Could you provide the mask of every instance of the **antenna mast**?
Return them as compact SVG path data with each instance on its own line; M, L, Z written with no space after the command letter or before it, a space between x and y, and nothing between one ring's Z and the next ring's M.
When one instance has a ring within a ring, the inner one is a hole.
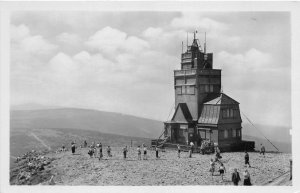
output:
M187 51L188 49L188 31L187 33Z
M204 52L206 55L206 33L205 31L205 37L204 48Z

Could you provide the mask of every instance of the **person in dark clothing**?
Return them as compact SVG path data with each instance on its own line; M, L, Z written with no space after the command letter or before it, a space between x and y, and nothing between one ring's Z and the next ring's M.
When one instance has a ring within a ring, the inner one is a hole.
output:
M247 151L245 153L245 158L244 156L245 160L245 166L247 166L247 164L250 168L251 167L249 161L249 155Z
M181 149L179 144L177 145L178 153L178 158L180 158Z
M250 174L248 171L249 170L245 170L244 174L243 172L244 180L244 186L251 186L252 184L251 185Z
M87 143L85 139L84 144L84 148L88 147L87 146Z
M72 152L73 155L75 152L76 146L75 148L75 143L72 142L71 148Z
M93 148L90 148L88 152L88 153L90 156L91 159L94 153L93 150Z
M158 153L158 148L157 145L155 149L156 153L156 158L159 158Z
M233 174L232 172L232 181L235 186L238 186L239 181L241 180L239 174L239 173L235 167Z
M102 144L100 142L99 149L99 160L101 160L103 156L102 149Z
M107 153L108 157L112 157L111 153L111 149L109 145L107 148Z
M126 159L127 152L128 150L127 151L127 147L126 145L123 149L123 158Z

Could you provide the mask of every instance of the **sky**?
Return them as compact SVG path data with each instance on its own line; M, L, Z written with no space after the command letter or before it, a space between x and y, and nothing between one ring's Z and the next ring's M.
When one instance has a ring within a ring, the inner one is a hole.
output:
M254 123L281 126L291 126L291 43L290 16L288 12L141 12L122 12L38 11L16 11L11 14L11 22L10 35L11 40L10 91L11 105L33 103L51 106L61 106L85 108L128 114L163 121L170 118L169 114L174 105L174 85L173 70L180 68L180 57L182 40L185 48L187 43L187 33L189 33L189 43L191 43L193 31L198 30L197 37L203 46L205 31L207 35L207 50L214 53L214 68L222 69L222 84L223 92L239 102L241 111L249 117Z

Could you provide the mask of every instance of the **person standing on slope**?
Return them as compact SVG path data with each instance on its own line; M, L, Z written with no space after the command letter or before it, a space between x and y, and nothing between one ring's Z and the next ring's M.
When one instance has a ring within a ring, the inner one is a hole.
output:
M158 152L159 151L158 146L155 147L156 155L156 159L160 158L159 157Z
M223 178L224 174L226 171L225 167L224 166L222 162L219 168L219 172L221 176L222 181L223 183Z
M123 149L123 158L126 159L127 154L128 150L126 145Z
M244 178L244 186L251 186L252 185L251 182L250 178L250 174L247 169L246 169L243 174Z
M102 159L103 155L102 148L102 144L100 142L99 147L99 161Z
M266 155L265 154L265 148L261 143L261 147L260 154Z
M181 149L179 144L177 145L178 153L178 158L180 158Z
M249 155L247 151L245 151L245 157L244 155L245 161L245 168L248 164L249 167L251 167L249 161Z
M76 147L75 146L75 142L72 142L71 145L72 154L76 153L75 152Z
M142 145L145 147L143 148L144 154L143 159L146 160L147 160L147 149L146 145Z
M238 186L239 181L241 180L240 177L239 173L235 167L233 174L232 172L232 181L235 186Z
M215 167L215 163L213 159L211 159L210 163L210 167L209 172L210 170L212 177L214 175Z
M107 148L107 153L108 157L112 157L111 153L111 149L109 145Z
M138 155L138 160L141 160L141 150L139 145L137 149Z

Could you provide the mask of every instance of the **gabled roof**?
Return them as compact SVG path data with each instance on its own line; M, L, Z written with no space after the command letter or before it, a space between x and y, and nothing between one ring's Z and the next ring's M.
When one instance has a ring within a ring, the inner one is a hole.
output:
M193 120L191 119L193 119L191 114L186 103L179 103L176 108L175 112L171 120L177 122L184 122L188 123L189 122Z
M220 96L212 100L205 103L204 102L204 106L205 104L212 105L219 105L234 104L239 104L239 103L227 95L223 93L221 93Z

